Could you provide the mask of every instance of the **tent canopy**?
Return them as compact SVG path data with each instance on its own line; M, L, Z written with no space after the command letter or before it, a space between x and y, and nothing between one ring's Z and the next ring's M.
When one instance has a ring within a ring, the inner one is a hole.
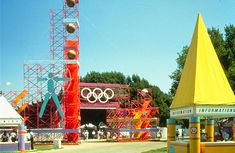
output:
M198 16L196 25L190 46L189 51L187 55L185 64L182 73L181 78L177 90L171 106L171 109L186 107L200 105L217 105L215 106L222 105L235 105L235 97L226 77L215 51L202 18L200 14Z
M0 126L16 126L22 123L23 119L15 110L7 100L4 96L0 96Z
M97 129L97 126L96 126L91 123L87 124L84 124L79 127L82 129Z

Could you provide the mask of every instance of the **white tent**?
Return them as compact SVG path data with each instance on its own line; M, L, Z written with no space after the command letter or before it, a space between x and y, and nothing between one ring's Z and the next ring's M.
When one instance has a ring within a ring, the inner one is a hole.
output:
M10 126L17 126L23 122L23 118L19 115L11 105L4 96L0 96L0 125L1 127L5 126L3 127Z
M97 126L96 126L91 123L87 124L85 124L80 126L81 129L87 129L85 128L92 129L97 129Z

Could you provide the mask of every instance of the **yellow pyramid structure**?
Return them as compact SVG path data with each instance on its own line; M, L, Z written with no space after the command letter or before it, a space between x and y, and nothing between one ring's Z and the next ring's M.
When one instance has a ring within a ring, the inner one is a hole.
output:
M200 14L198 16L196 25L190 46L189 50L179 84L174 98L170 109L186 107L188 106L205 105L228 105L235 104L235 97L226 77L222 67L217 56L214 48L207 31L202 18Z

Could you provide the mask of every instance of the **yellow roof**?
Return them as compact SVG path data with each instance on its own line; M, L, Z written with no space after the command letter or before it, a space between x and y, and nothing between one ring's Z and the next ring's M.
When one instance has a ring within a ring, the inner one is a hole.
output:
M189 106L200 105L222 105L235 104L235 97L233 92L224 73L223 69L216 54L215 50L208 34L202 18L200 14L199 14L189 50L179 84L174 98L172 103L171 108L177 108Z

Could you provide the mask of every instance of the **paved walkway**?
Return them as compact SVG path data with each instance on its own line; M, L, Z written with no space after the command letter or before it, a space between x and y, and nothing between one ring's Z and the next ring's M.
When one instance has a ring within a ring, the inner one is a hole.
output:
M150 150L155 149L166 147L166 142L82 142L81 145L75 146L71 146L67 145L63 146L63 149L50 150L46 151L41 151L39 152L46 153L55 153L53 152L60 153L139 153Z

